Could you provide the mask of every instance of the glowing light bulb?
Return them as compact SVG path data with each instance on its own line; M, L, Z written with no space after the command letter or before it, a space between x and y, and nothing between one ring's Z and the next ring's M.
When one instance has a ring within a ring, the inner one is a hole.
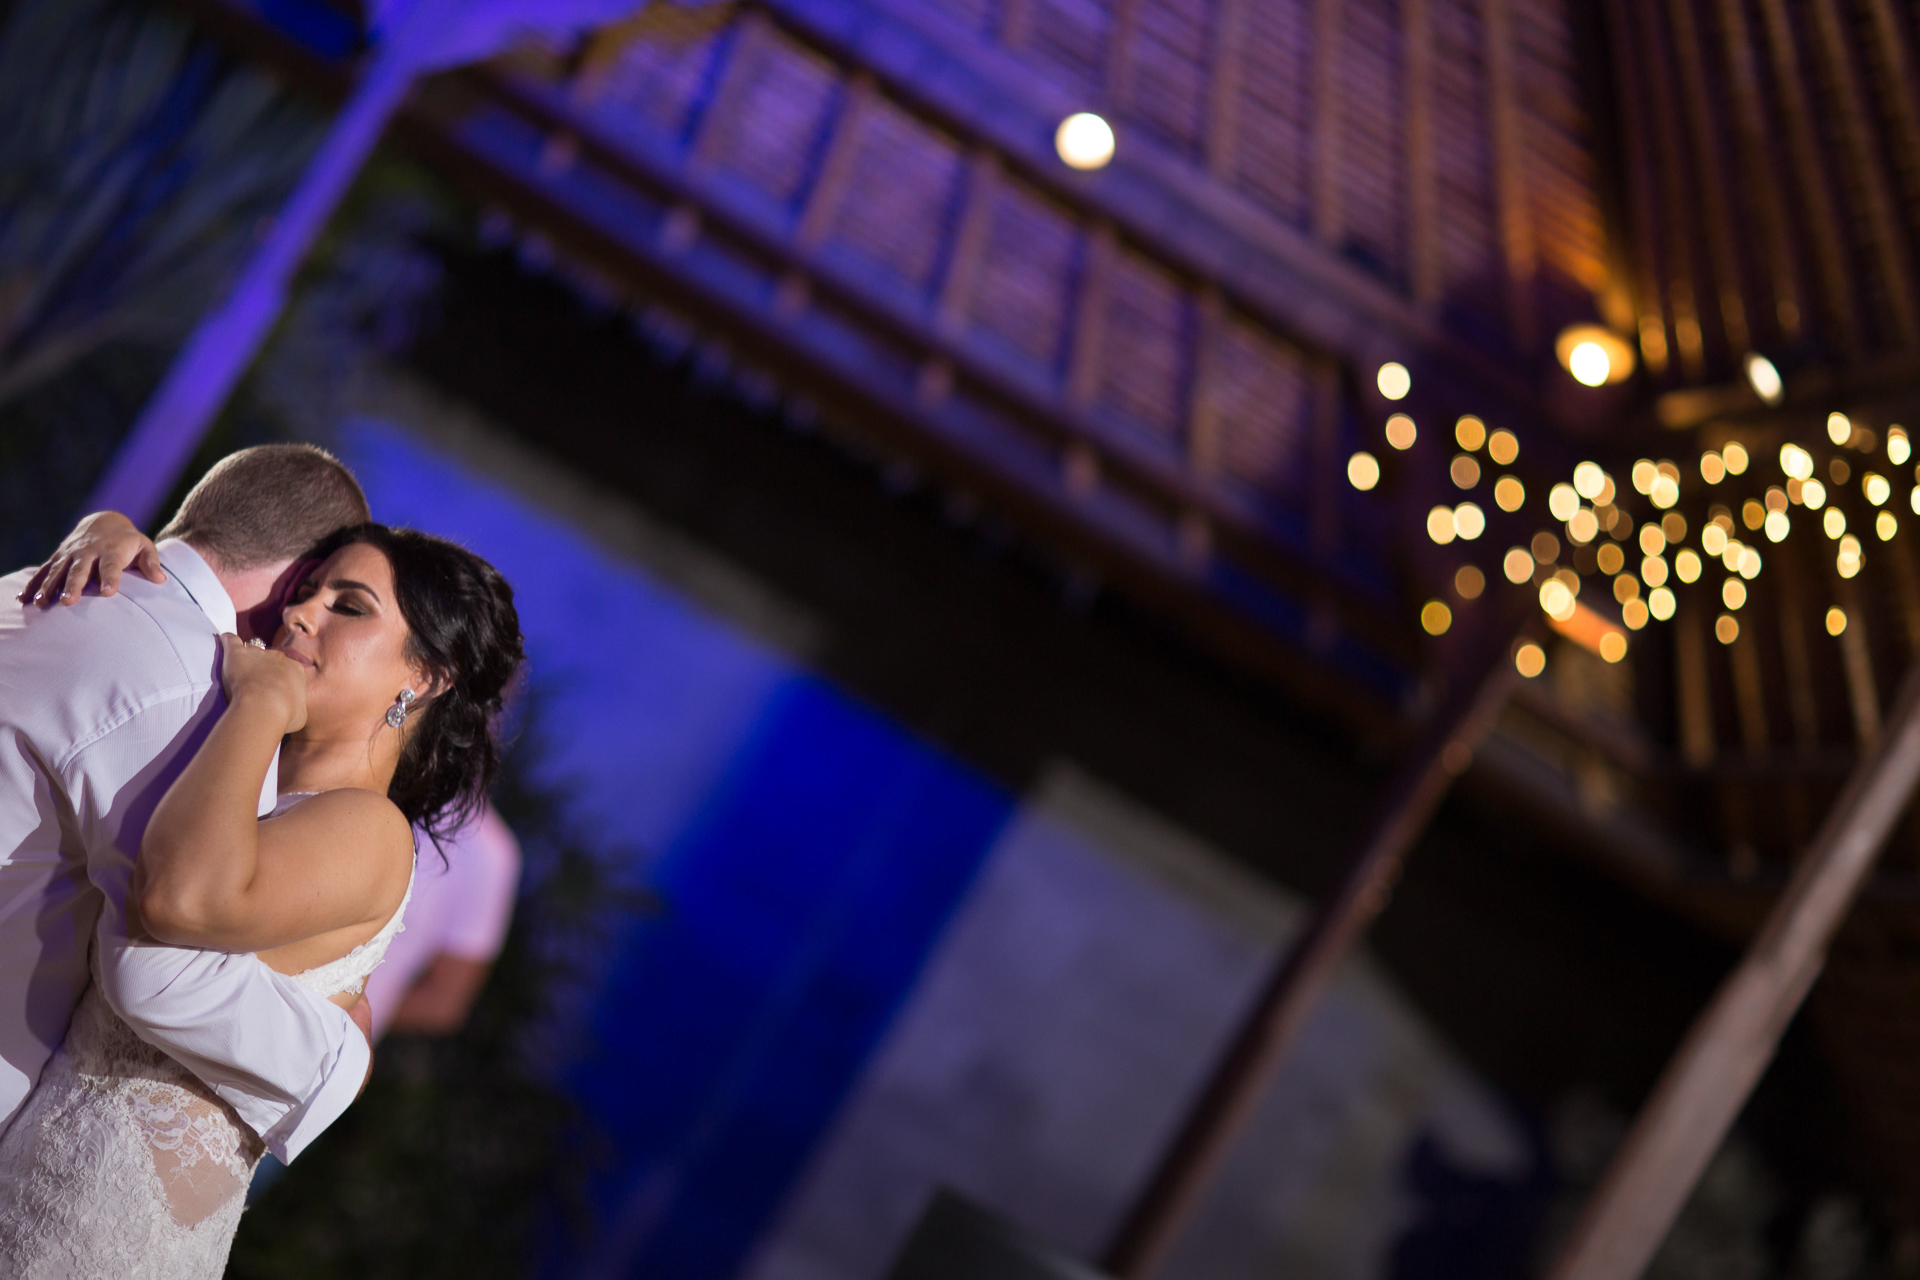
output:
M1597 387L1607 383L1611 369L1611 363L1605 350L1597 343L1589 341L1576 344L1569 354L1568 363L1569 371L1576 380L1589 387Z
M1601 636L1598 647L1599 656L1608 663L1618 663L1626 657L1628 650L1628 642L1624 634L1610 629Z
M1839 412L1832 412L1827 419L1827 433L1831 442L1837 446L1845 445L1852 436L1852 425L1847 415Z
M1571 519L1580 506L1580 500L1577 491L1570 485L1562 483L1554 486L1549 492L1548 505L1550 513L1558 520L1565 521Z
M1626 601L1622 606L1622 619L1626 626L1633 630L1643 629L1648 623L1650 616L1649 608L1645 601L1636 598Z
M1827 498L1826 487L1817 480L1809 479L1802 482L1800 492L1801 500L1809 509L1818 510L1824 506Z
M1524 504L1525 492L1522 482L1510 475L1500 477L1494 487L1494 498L1496 503L1503 511L1512 512L1517 511Z
M1869 472L1864 475L1862 482L1862 490L1864 495L1871 504L1877 506L1884 505L1891 495L1891 485L1886 478L1876 473Z
M1442 601L1430 600L1423 606L1420 617L1422 627L1429 634L1437 636L1445 633L1451 627L1451 610Z
M1749 464L1749 455L1747 450L1737 442L1728 442L1721 451L1722 460L1728 473L1734 475L1744 474Z
M1460 447L1470 452L1478 450L1486 440L1487 434L1485 426L1481 419L1473 415L1463 415L1457 420L1455 435Z
M1771 541L1777 543L1784 540L1789 531L1789 518L1784 512L1774 511L1768 513L1763 522L1763 529L1766 537Z
M1715 622L1715 637L1724 645L1731 645L1737 640L1740 628L1737 620L1730 615L1724 613Z
M1647 597L1647 609L1656 620L1665 621L1673 617L1676 607L1676 599L1671 590L1665 587L1659 587L1652 590Z
M1484 532L1486 524L1485 515L1479 506L1471 502L1464 502L1454 509L1452 518L1455 535L1464 540L1475 540Z
M1582 462L1575 467L1573 478L1573 488L1583 498L1591 500L1597 498L1604 490L1606 483L1606 474L1597 464L1590 462Z
M1576 608L1575 598L1567 586L1556 577L1544 583L1540 589L1539 598L1542 609L1552 617L1558 620L1564 621L1572 617Z
M1383 397L1389 400L1396 401L1403 399L1409 394L1411 387L1411 376L1406 367L1398 362L1388 362L1380 366L1376 380L1378 389Z
M1897 424L1888 426L1887 453L1890 461L1896 465L1904 465L1912 455L1910 439L1905 429Z
M1723 459L1718 452L1708 451L1702 455L1699 464L1699 469L1703 480L1710 485L1718 484L1725 478L1726 470Z
M1487 446L1490 457L1499 465L1510 465L1518 458L1519 448L1517 437L1511 432L1503 429L1494 431L1489 437Z
M1442 505L1431 508L1426 521L1426 529L1429 537L1437 544L1446 545L1454 540L1456 533L1453 510L1447 506Z
M1822 521L1823 530L1829 539L1838 539L1844 534L1846 527L1846 522L1844 514L1838 507L1827 509L1823 516Z
M1539 645L1530 642L1520 645L1515 654L1515 663L1517 671L1524 677L1530 679L1537 677L1543 672L1546 664L1546 657L1544 651Z
M1825 626L1829 635L1837 637L1843 633L1847 627L1848 619L1844 610L1838 607L1831 607L1825 614Z
M1737 610L1745 604L1747 599L1747 588L1740 578L1727 578L1723 584L1722 595L1724 605L1730 610Z
M1682 582L1691 583L1699 579L1703 570L1703 563L1699 555L1688 547L1679 551L1674 558L1674 573Z
M1115 152L1115 136L1110 124L1098 115L1087 111L1068 115L1058 126L1055 136L1056 151L1064 163L1077 170L1088 171L1100 169L1110 162Z
M1898 533L1898 520L1891 511L1882 511L1877 514L1875 522L1876 535L1883 541L1889 541Z
M1417 429L1413 419L1405 414L1394 414L1389 417L1385 425L1385 435L1388 442L1394 449L1403 451L1411 448L1417 438Z

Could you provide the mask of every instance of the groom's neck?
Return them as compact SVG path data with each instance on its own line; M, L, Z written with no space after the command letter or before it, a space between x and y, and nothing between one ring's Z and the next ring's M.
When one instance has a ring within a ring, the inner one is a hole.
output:
M298 575L297 561L284 560L242 570L232 570L223 565L219 558L203 548L194 547L225 589L235 608L237 617L236 631L242 640L257 638L270 642L278 628L282 605L286 593Z

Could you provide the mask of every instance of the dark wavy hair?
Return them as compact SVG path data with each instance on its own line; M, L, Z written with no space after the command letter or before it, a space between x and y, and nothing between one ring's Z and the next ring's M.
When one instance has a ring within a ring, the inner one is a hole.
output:
M498 724L507 691L525 656L511 585L488 562L455 543L414 530L366 523L341 529L320 542L309 554L321 561L347 546L364 543L380 551L391 565L397 602L409 630L408 655L446 685L440 693L416 703L408 724L405 744L388 795L405 816L438 844L480 810L500 764Z

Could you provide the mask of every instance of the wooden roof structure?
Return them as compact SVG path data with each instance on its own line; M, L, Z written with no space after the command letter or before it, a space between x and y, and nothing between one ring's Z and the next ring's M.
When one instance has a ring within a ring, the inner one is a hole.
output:
M1500 596L1536 595L1558 633L1544 676L1522 684L1477 755L1477 776L1646 892L1732 939L1755 931L1920 656L1919 500L1911 441L1920 424L1920 55L1913 15L1885 0L726 0L696 8L662 3L567 48L532 48L423 83L399 123L399 140L475 194L496 227L646 327L692 329L787 403L966 494L1363 734L1402 734L1463 677L1466 633ZM1909 812L1896 831L1813 1003L1848 1083L1920 1217L1920 1029L1887 1014L1920 986L1920 825ZM343 93L352 67L299 46L245 0L181 0L206 24L322 91ZM1617 385L1582 387L1559 362L1562 334L1582 323L1616 334L1638 369ZM1083 109L1110 119L1120 142L1111 166L1080 174L1053 153L1055 125ZM1411 394L1390 400L1376 371L1391 361L1409 371ZM1778 396L1749 372L1756 354L1782 375ZM1489 429L1517 441L1518 458L1488 452ZM1374 460L1377 484L1350 481L1357 454Z

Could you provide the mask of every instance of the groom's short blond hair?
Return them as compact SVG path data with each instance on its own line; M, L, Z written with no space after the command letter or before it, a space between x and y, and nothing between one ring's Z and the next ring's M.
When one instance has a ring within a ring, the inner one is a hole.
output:
M350 471L327 451L308 444L269 444L241 450L221 459L190 491L159 537L184 540L223 571L239 572L298 558L325 537L342 528L367 522L371 516L363 491Z

